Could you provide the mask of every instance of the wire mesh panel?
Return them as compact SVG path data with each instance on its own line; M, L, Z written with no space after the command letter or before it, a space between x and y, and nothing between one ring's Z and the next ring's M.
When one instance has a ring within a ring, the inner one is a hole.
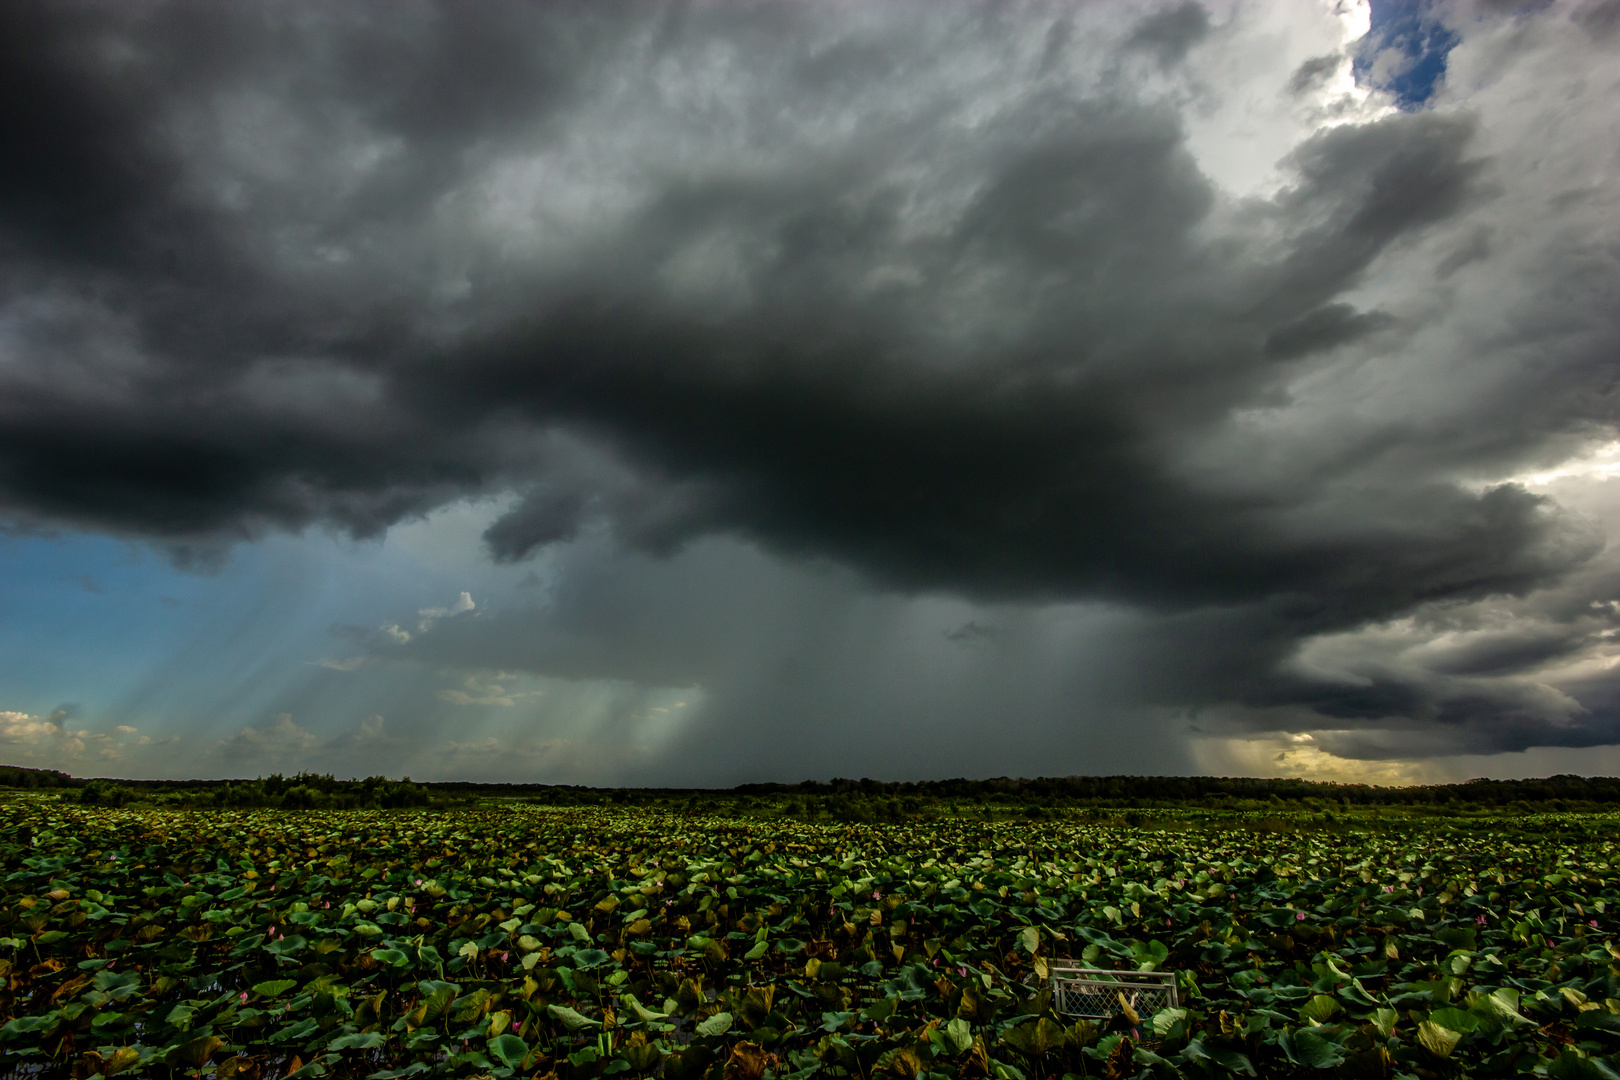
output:
M1169 972L1124 971L1075 967L1053 964L1050 970L1054 1009L1061 1014L1107 1020L1128 1007L1144 1020L1164 1008L1176 1007L1179 1003L1175 975Z

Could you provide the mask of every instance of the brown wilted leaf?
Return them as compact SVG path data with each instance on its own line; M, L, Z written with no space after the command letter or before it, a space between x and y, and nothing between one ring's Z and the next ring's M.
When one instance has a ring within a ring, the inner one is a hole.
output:
M118 1049L109 1057L105 1058L101 1070L102 1074L109 1077L133 1068L138 1064L140 1057L139 1051L132 1047L123 1047Z
M979 1034L974 1036L974 1040L968 1052L963 1067L963 1076L986 1076L993 1075L988 1051L988 1047L983 1035Z
M54 1004L64 998L71 997L85 986L90 983L92 976L88 973L82 973L59 986L50 996L50 1001Z
M224 1040L216 1036L203 1036L188 1041L174 1048L171 1052L171 1059L195 1069L199 1069L221 1048L225 1045Z
M238 1055L227 1059L219 1064L216 1070L215 1080L261 1080L262 1066L251 1058Z
M912 1080L920 1074L926 1071L926 1065L922 1057L911 1047L900 1047L883 1056L874 1068L874 1074L897 1077L906 1080Z
M1136 1074L1133 1064L1134 1050L1132 1041L1129 1036L1123 1036L1104 1062L1104 1076L1109 1080L1123 1080Z
M733 1049L724 1066L723 1073L725 1080L760 1080L768 1069L775 1067L779 1060L774 1054L770 1054L760 1045L750 1042L740 1042Z

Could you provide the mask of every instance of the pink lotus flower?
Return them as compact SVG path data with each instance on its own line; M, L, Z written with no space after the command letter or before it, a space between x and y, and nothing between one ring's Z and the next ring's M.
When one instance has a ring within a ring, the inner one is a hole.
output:
M240 1002L245 1004L248 1000L248 994L246 991L242 991L239 996Z
M1394 887L1386 884L1383 888L1383 892L1387 894L1394 892Z
M1475 918L1476 924L1482 926L1486 925L1487 919L1485 915L1481 914Z
M881 892L874 890L871 897L875 900L881 899Z
M1305 913L1301 911L1302 912L1296 912L1296 921L1304 921L1306 917Z
M1588 924L1593 928L1598 928L1598 921L1595 919L1591 919Z

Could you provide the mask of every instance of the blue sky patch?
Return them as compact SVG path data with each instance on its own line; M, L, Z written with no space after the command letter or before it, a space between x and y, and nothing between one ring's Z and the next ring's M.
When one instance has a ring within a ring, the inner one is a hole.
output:
M1372 0L1370 29L1357 52L1353 67L1358 84L1377 87L1394 94L1398 108L1409 112L1423 107L1432 97L1439 82L1445 73L1448 54L1460 41L1460 37L1436 18L1434 5L1423 0Z

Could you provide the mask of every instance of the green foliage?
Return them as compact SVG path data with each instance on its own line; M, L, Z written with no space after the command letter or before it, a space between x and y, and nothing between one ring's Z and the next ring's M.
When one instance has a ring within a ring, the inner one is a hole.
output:
M361 780L337 781L332 775L301 773L290 778L277 774L253 780L210 782L147 782L91 780L78 791L78 801L88 805L115 807L141 805L195 809L226 808L355 809L417 808L450 801L441 796L437 801L426 786L374 776Z
M1539 809L1561 812L1593 812L1620 807L1620 778L1563 775L1531 780L1476 780L1463 784L1396 787L1268 778L1087 776L905 782L839 779L791 784L751 784L728 790L597 789L573 786L455 782L416 784L379 777L345 781L319 774L222 781L87 781L52 771L0 766L0 785L21 788L92 788L81 797L90 805L144 805L195 808L240 807L345 809L463 805L475 800L520 799L547 806L646 807L695 815L715 813L828 824L889 824L963 818L1028 821L1084 821L1142 826L1164 824L1158 810L1258 813L1251 827L1270 833L1387 819L1402 815L1451 817L1516 816Z
M308 776L253 782L278 806L206 810L22 795L0 804L0 1048L7 1060L78 1075L407 1077L452 1076L864 1078L1130 1076L1605 1076L1620 1050L1620 950L1613 942L1617 815L1547 815L1462 822L1401 817L1373 828L1310 826L1310 810L1179 814L1142 807L1143 824L943 815L864 823L704 815L677 797L657 806L542 806L517 801L458 809L319 809L286 800ZM1056 1014L1040 973L1058 960L1178 974L1181 1006L1090 1020Z
M62 772L52 770L0 765L0 787L29 790L57 788L74 788L82 786L85 782Z

